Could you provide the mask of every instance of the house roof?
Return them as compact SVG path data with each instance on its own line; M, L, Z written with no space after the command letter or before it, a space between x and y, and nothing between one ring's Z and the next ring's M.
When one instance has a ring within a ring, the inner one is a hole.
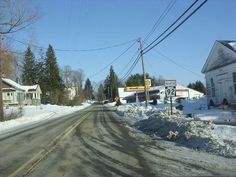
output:
M236 62L236 41L234 40L216 40L214 44L208 57L207 60L202 69L202 73L207 73L205 72L211 71Z
M33 91L37 91L36 90L39 85L25 86L23 86L10 79L4 78L2 78L3 81L14 88L20 90L27 92Z
M235 52L236 52L236 41L228 41L224 40L226 41L221 40L217 41L219 42L228 48Z

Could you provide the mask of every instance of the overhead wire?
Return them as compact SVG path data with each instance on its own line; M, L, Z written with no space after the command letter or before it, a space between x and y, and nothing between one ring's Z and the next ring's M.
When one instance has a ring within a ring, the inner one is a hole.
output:
M181 22L172 30L164 37L159 41L149 48L147 49L146 47L146 51L143 52L143 54L147 53L148 52L154 48L155 47L162 42L170 35L182 25L193 15L209 0L206 0L202 3L191 13Z
M144 40L145 41L147 41L155 31L156 29L164 19L173 7L176 2L176 0L171 0L161 15L155 23L151 30L150 31L146 36ZM123 81L130 75L134 68L137 64L140 58L140 52L139 54L134 61L131 66L128 70L123 76L121 79ZM119 74L120 75L122 75L124 71L132 61L135 56L136 56L138 52L136 52L127 64Z
M132 61L135 57L138 53L139 55L139 51L136 51L129 61L125 66L118 74L119 75L123 75L124 72Z
M64 49L54 48L55 51L66 52L88 52L95 51L106 50L108 49L120 47L128 44L137 40L138 39L135 39L121 43L108 46L104 47L95 48L85 49ZM26 46L32 46L36 48L47 50L47 47L37 46L39 45L30 44L26 42L24 42L20 40L7 36L4 36L4 37L15 41Z
M175 4L177 0L171 0L168 4L167 6L160 16L157 20L154 25L150 31L146 36L144 39L144 43L150 38L157 28L168 14Z
M117 57L104 67L97 72L90 76L89 78L91 78L101 73L106 69L109 67L115 62L122 56L127 52L135 45L136 41L133 43L126 49Z
M170 29L185 15L198 1L199 0L195 0L181 15L170 25L167 29L163 32L154 40L147 46L142 50L146 50L154 43L159 39Z
M173 22L165 31L152 42L146 47L143 50L143 54L145 54L151 50L156 46L162 42L164 40L177 29L184 23L194 14L209 0L206 0L203 2L194 10L183 20L172 30L159 41L156 44L155 42L159 39L170 29L188 12L198 1L199 0L196 0ZM137 64L140 58L140 55L138 55L138 56L130 68L122 78L121 80L124 81L129 75L133 70L134 68ZM155 45L152 45L153 44Z
M170 62L183 69L184 70L189 72L201 78L203 78L203 76L189 69L178 63L174 60L160 52L155 49L153 51L166 59Z
M135 60L129 69L126 73L121 79L121 81L124 81L131 73L137 64L139 60L141 57L140 53L136 58Z

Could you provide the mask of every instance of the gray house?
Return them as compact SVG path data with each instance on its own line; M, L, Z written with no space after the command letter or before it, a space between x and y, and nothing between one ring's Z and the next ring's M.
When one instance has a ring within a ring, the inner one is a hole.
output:
M21 85L10 79L4 78L2 78L3 88L2 86L3 96L3 103L6 105L37 105L41 104L41 95L42 93L39 85L25 86Z
M219 41L215 41L215 42L205 63L202 69L202 73L206 74L205 75L206 82L207 92L208 103L213 103L217 105L228 103L236 103L236 41L231 41L221 40Z

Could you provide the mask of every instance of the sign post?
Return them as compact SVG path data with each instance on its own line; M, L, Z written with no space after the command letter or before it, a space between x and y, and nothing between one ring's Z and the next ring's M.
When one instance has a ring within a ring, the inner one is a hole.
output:
M170 109L171 115L173 114L172 103L172 98L176 96L176 80L165 80L165 93L167 98L170 98Z
M151 86L151 79L146 79L145 82L146 82L147 92L147 99L149 100L150 99L149 90Z

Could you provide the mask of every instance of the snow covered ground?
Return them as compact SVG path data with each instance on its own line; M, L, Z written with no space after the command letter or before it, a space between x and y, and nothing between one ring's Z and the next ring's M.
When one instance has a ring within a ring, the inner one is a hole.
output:
M218 108L207 109L207 101L205 97L202 97L204 98L193 100L182 100L181 104L184 106L183 111L184 114L193 114L194 117L203 120L211 120L217 122L236 122L236 112L232 110L228 109Z
M76 106L72 107L66 106L50 105L32 106L24 106L22 110L22 116L16 119L8 120L9 121L0 122L0 135L2 135L20 128L32 125L46 120L58 118L64 115L66 115L77 111L85 108L91 105L91 103L84 103L80 106ZM5 109L4 111L6 115L7 115L18 112L20 108L16 107L10 107L9 109Z
M216 125L212 123L212 120L221 121L235 121L234 114L229 111L224 110L220 109L215 109L207 110L206 105L205 98L198 100L187 100L183 101L184 108L183 112L174 110L175 114L170 117L167 112L167 107L165 104L161 103L155 106L148 106L146 110L143 104L127 104L117 107L117 111L120 115L124 115L124 119L134 126L138 129L150 135L155 138L160 138L173 141L180 145L192 148L198 150L212 153L228 157L236 157L236 126L222 125ZM187 117L183 114L188 113L194 113L194 118Z

